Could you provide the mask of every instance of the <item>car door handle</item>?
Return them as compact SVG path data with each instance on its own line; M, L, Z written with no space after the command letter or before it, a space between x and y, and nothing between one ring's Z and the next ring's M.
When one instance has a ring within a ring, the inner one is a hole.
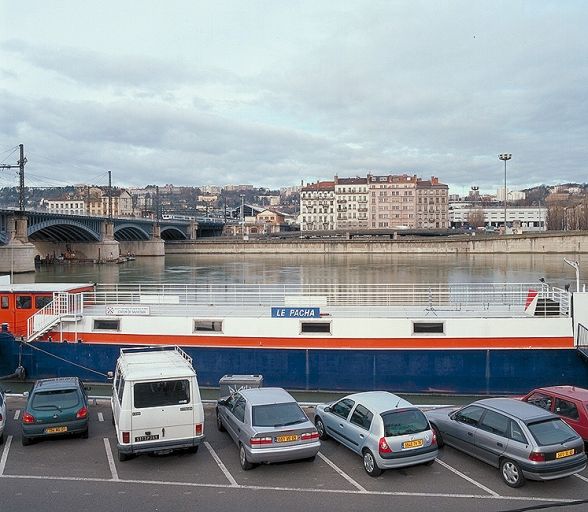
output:
M363 436L365 435L361 434L358 436L362 439L365 437Z
M467 435L471 437L473 437L473 433L472 432L468 432Z
M343 428L343 424L339 424L339 427L342 428Z
M502 448L503 447L503 443L499 442L497 442L497 446Z

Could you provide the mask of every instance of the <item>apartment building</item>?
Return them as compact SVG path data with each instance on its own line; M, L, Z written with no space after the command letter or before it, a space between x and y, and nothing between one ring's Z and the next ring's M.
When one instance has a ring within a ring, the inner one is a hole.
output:
M369 197L369 227L373 229L389 229L416 228L415 206L416 202L416 190L418 179L416 175L397 175L375 176L369 174L367 178Z
M70 199L66 199L62 200L44 200L41 205L48 210L53 213L61 214L74 215L84 215L86 212L86 206L84 200Z
M431 177L431 180L417 180L416 189L416 229L446 229L450 227L448 207L448 186L439 182L438 177Z
M331 230L335 229L336 224L335 213L335 181L324 181L307 185L301 188L300 199L301 231Z
M335 202L336 210L335 229L368 228L368 191L367 178L341 178L335 176L334 186L335 188Z

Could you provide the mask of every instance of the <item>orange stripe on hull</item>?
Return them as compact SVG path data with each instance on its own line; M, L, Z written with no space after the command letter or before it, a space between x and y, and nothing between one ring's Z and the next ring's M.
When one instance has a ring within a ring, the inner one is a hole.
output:
M90 333L78 333L78 338L87 343L114 344L171 345L213 347L219 348L226 347L260 348L311 349L563 349L574 348L573 336L553 337L471 338L355 338L269 338L210 336L180 336ZM64 333L64 338L71 342L76 340L65 337L70 333ZM53 333L54 340L58 340L58 333Z

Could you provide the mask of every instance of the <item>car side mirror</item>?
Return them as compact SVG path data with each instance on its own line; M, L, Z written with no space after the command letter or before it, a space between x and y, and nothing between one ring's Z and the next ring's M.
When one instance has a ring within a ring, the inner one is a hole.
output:
M29 393L30 392L26 391L24 392L23 393L23 397L27 398L29 397Z
M327 406L324 408L324 412L329 413L331 412L331 407L329 406Z

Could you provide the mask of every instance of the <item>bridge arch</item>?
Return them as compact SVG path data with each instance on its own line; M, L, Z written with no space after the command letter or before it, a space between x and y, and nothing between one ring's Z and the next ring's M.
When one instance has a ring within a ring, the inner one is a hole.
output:
M71 219L47 219L29 226L27 230L28 238L32 241L68 242L75 241L83 242L88 241L99 241L101 238L98 231L81 222Z
M147 240L152 239L150 235L146 230L139 226L128 223L126 224L116 224L114 230L114 236L116 240L121 241L128 241Z
M185 240L188 238L184 232L178 228L173 226L167 226L161 228L160 235L163 240Z

